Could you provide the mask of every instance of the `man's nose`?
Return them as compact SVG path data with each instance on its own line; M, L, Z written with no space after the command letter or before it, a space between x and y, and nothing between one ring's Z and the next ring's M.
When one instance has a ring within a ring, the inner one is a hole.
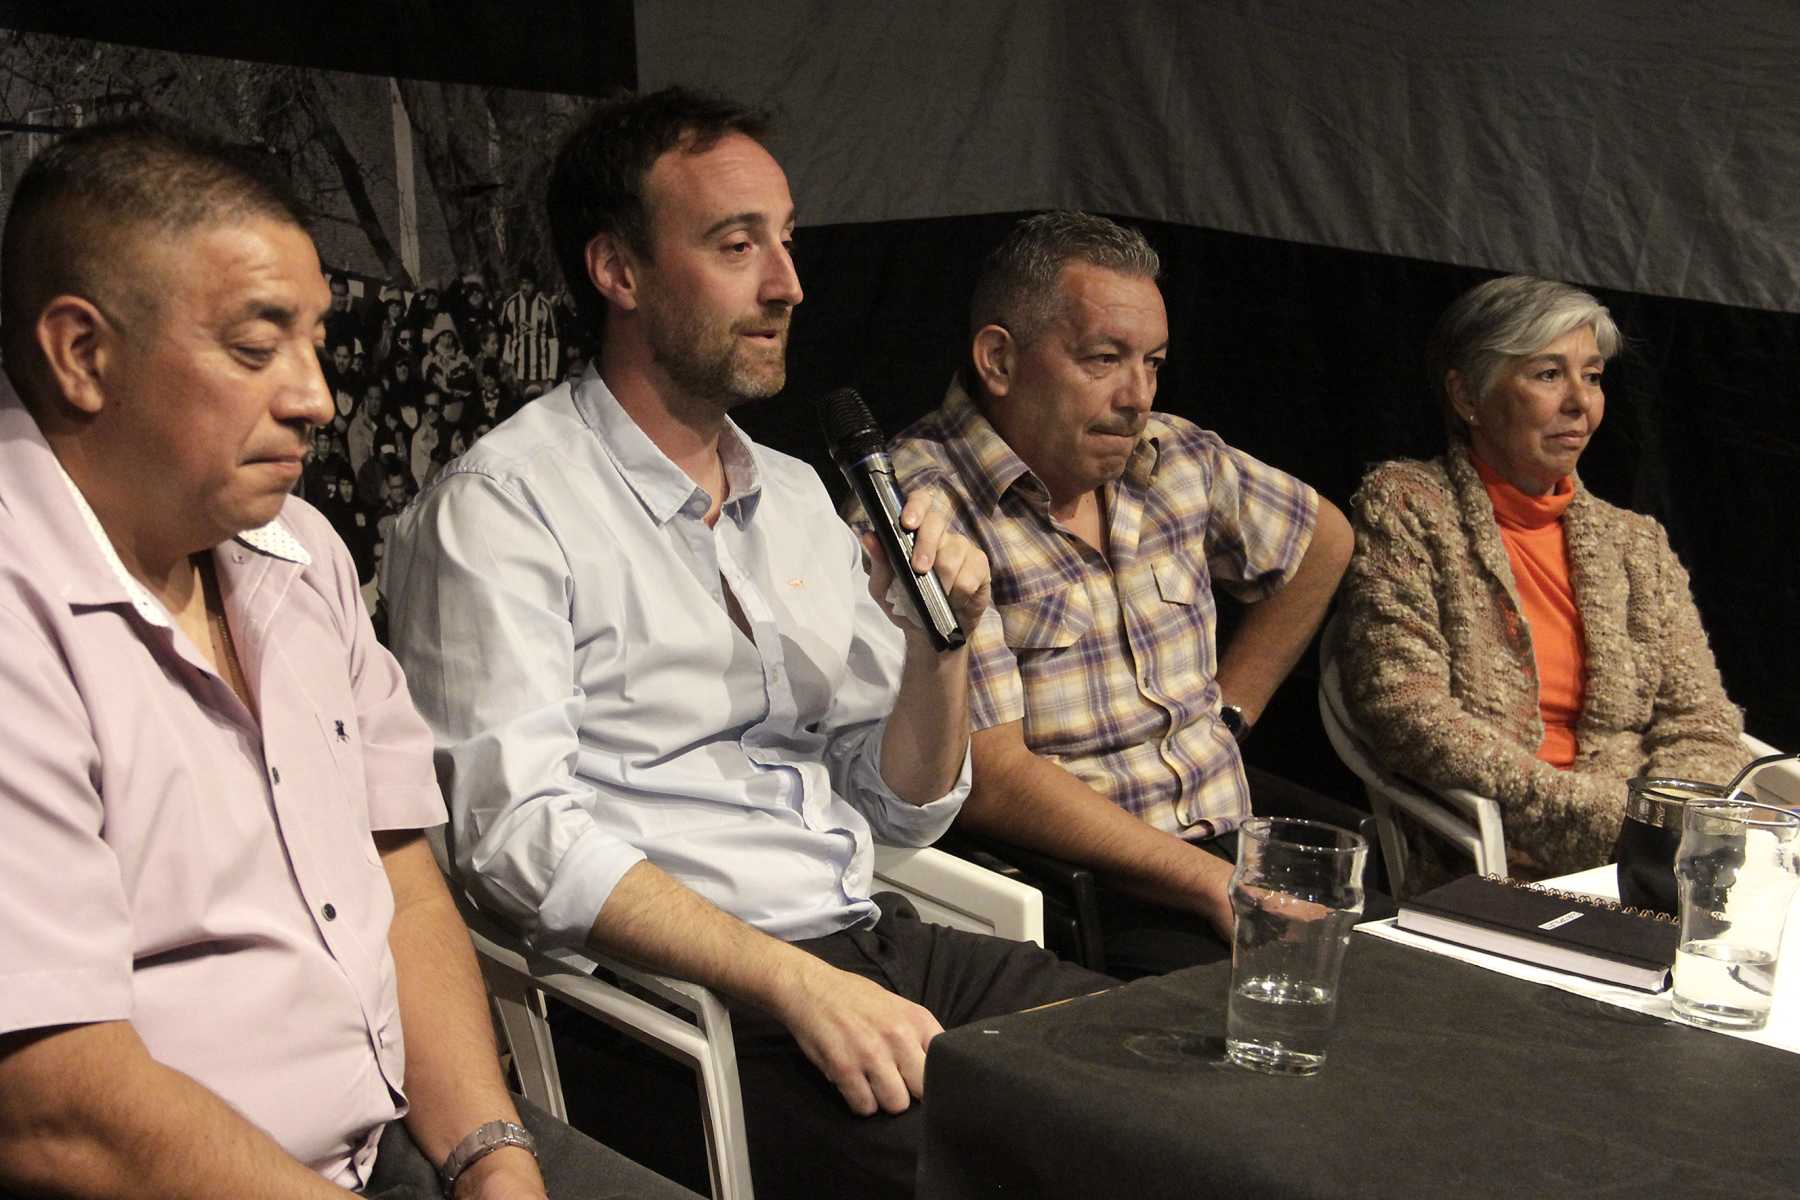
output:
M790 250L786 245L778 241L774 245L774 251L769 258L769 269L766 274L760 299L765 303L783 303L790 307L798 305L803 299L804 295Z
M1147 412L1152 406L1157 391L1157 373L1148 363L1140 363L1128 372L1128 379L1120 390L1119 406L1138 413Z
M318 355L309 345L294 356L294 377L278 399L277 419L284 421L300 421L316 428L328 424L336 413L333 397L325 381Z

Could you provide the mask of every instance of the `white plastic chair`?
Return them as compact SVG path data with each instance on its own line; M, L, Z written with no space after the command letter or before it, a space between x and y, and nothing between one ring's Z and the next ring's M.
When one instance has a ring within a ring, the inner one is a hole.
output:
M1433 789L1394 774L1381 765L1352 720L1344 700L1336 653L1342 618L1339 614L1331 619L1321 640L1320 717L1339 759L1363 782L1378 824L1390 884L1396 896L1405 896L1406 845L1392 813L1397 808L1452 844L1472 859L1477 873L1508 876L1504 833L1498 801L1462 788ZM1753 781L1753 790L1767 802L1800 807L1800 763L1789 762L1764 768ZM1775 748L1746 733L1740 741L1751 758L1776 753Z
M609 980L595 977L529 948L518 934L476 906L450 872L441 826L427 835L469 931L525 1096L561 1120L568 1119L544 1000L548 995L687 1065L696 1072L713 1200L751 1200L753 1194L731 1018L722 1003L705 987L582 950L612 975L680 1010L675 1012ZM937 850L877 846L874 872L879 889L906 893L925 920L1043 945L1042 897L1038 890Z
M876 890L896 891L909 896L923 921L1044 946L1043 895L1038 889L936 848L908 848L879 845L875 847Z
M1505 877L1508 873L1500 808L1496 800L1459 787L1436 792L1394 774L1381 765L1351 719L1344 701L1335 645L1340 618L1333 618L1321 640L1320 715L1327 735L1340 759L1362 782L1376 818L1390 888L1396 897L1404 896L1408 863L1405 839L1393 816L1396 808L1451 843L1473 860L1476 872Z
M1758 771L1751 782L1751 789L1765 802L1786 807L1800 808L1800 761L1789 760L1783 763L1770 764ZM1779 753L1777 748L1747 733L1741 739L1746 752L1754 758Z

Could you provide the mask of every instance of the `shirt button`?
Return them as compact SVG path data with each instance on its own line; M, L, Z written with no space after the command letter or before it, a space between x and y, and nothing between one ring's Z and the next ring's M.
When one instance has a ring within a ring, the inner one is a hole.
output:
M280 773L278 768L271 768L271 779L274 784L279 785L281 781Z
M337 913L334 905L328 902L323 907L321 911L324 920L329 921L335 920Z

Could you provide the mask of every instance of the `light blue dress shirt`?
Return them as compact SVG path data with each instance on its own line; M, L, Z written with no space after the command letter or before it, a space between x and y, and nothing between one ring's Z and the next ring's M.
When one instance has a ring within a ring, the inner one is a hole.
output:
M713 528L702 521L711 499L651 442L593 371L542 396L450 465L399 519L384 565L392 644L435 737L458 870L480 898L544 945L579 947L619 878L644 857L725 911L783 940L822 936L878 917L870 898L873 837L901 845L927 845L949 826L968 791L968 758L951 793L921 807L899 800L880 777L880 738L898 688L904 641L869 595L860 547L808 465L755 444L728 421L721 449L730 493ZM727 586L751 631L747 637L727 613Z

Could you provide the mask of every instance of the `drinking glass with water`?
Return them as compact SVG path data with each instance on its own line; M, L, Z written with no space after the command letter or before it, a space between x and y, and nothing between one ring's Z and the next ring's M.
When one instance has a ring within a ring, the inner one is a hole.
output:
M1773 996L1777 957L1789 908L1800 879L1800 816L1782 808L1734 798L1689 801L1682 814L1682 836L1676 859L1682 931L1673 974L1672 1008L1677 1015L1695 1024L1738 1030L1758 1030L1767 1024Z
M1253 818L1240 830L1237 863L1229 890L1235 921L1227 1045L1229 1058L1239 1065L1273 1074L1309 1075L1322 1068L1335 1015L1341 966L1351 930L1364 905L1363 875L1368 846L1362 836L1324 823L1280 818Z

